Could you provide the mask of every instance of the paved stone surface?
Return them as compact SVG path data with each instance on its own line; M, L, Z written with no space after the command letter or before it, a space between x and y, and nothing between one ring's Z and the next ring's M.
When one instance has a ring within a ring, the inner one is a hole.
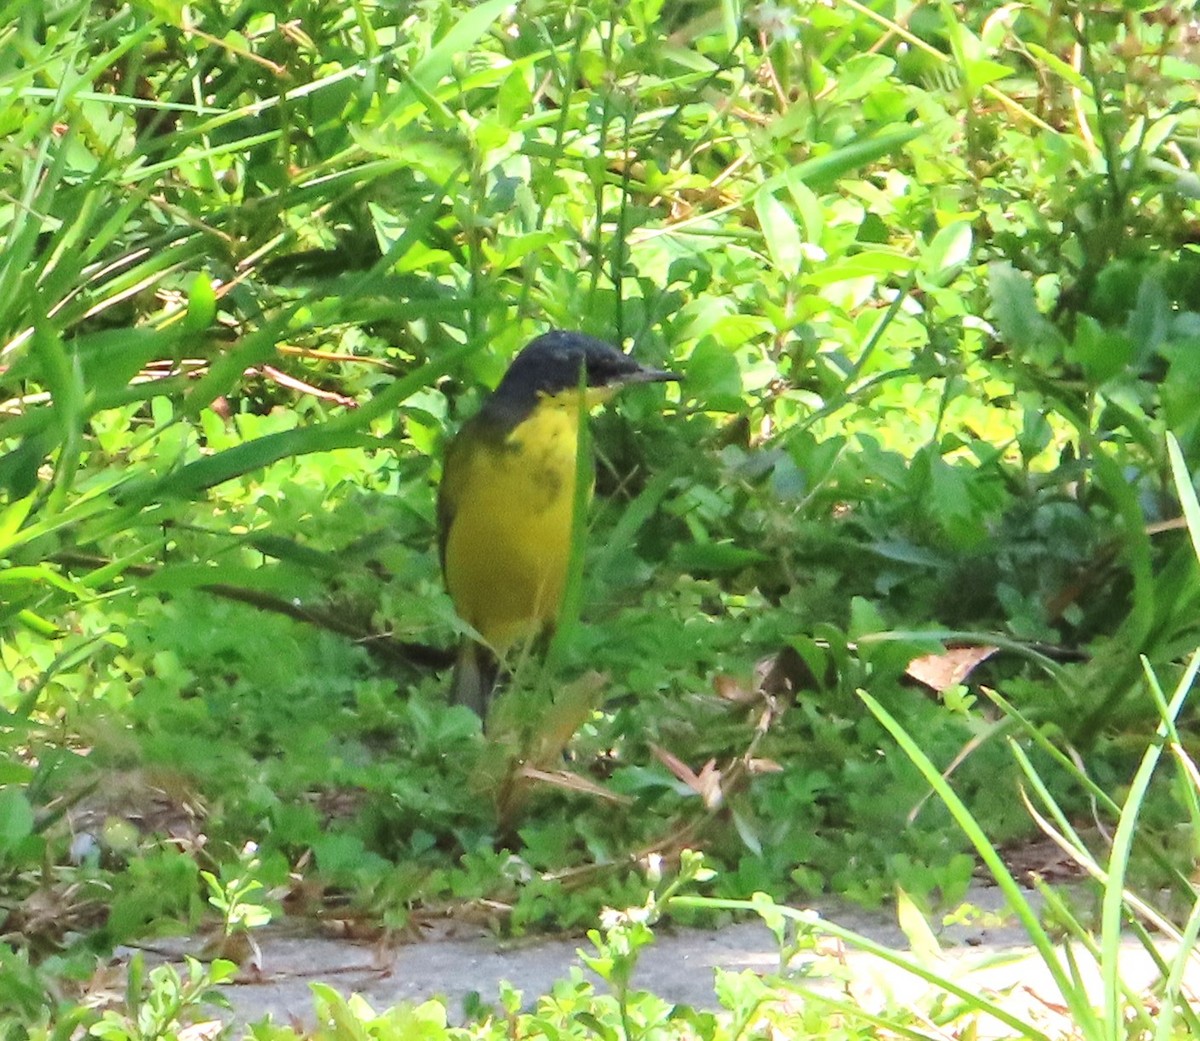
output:
M252 1023L269 1014L277 1021L313 1024L312 982L323 982L346 994L361 993L375 1009L437 997L445 999L452 1020L461 1020L463 999L473 992L490 1004L496 1000L501 979L522 990L527 1008L578 967L591 980L577 953L591 947L586 939L551 939L505 944L489 937L443 935L389 949L319 937L285 937L266 931L259 936L259 969L245 971L235 985L226 988L237 1023ZM669 1001L711 1009L717 1008L713 970L779 972L779 956L773 936L761 922L749 921L710 931L657 926L655 943L641 954L634 984ZM947 927L938 937L942 950L934 966L939 976L959 981L973 994L987 993L1030 1022L1053 1019L1062 1013L1062 1002L1052 978L1010 916L1007 923ZM806 969L806 984L823 993L842 995L866 1007L916 1003L929 985L880 958L824 941L817 955L803 954L797 961ZM898 951L908 946L892 911L872 912L831 904L819 907L822 917ZM1150 959L1131 942L1122 954L1122 976L1134 987L1148 986L1156 976ZM978 887L968 895L967 902L985 911L1002 911L998 889ZM197 952L199 945L183 942L156 948L161 959ZM1013 1032L983 1027L980 1037L1009 1035ZM1093 972L1094 1000L1103 1000L1099 977ZM1200 972L1194 966L1189 980L1200 993Z

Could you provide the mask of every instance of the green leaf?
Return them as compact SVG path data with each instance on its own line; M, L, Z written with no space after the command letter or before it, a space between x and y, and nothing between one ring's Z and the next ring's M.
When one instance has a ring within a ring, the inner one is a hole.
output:
M995 321L1002 338L1011 349L1024 351L1050 344L1062 346L1063 336L1038 310L1033 287L1026 277L1007 263L994 263L989 266L989 288Z
M742 386L741 370L736 354L721 346L713 338L706 338L698 344L688 362L687 381L682 385L688 399L705 403L709 407L720 407L730 410L739 409Z
M16 612L16 618L19 624L38 636L49 639L57 639L64 635L59 626L38 614L28 609L23 609Z
M336 573L344 567L344 562L334 554L322 552L285 536L267 533L252 535L247 541L255 550L267 556L315 570Z
M1143 277L1139 286L1133 310L1129 313L1126 328L1138 364L1145 363L1166 341L1171 331L1174 314L1173 308L1161 278L1156 272L1150 272Z
M14 503L5 514L5 518L0 524L0 552L4 552L7 546L5 535L15 535L16 529L24 520L34 500L33 494L39 483L39 470L50 448L52 439L44 430L27 435L17 447L0 457L0 488L6 489ZM22 515L9 533L11 514L21 500L29 503Z
M354 447L381 447L380 441L356 431L322 425L278 432L264 436L186 465L162 478L130 488L123 497L125 501L146 503L169 498L191 499L206 490L227 481L264 468L283 459L314 453Z
M1136 350L1135 344L1129 335L1119 330L1103 326L1089 316L1083 314L1078 318L1074 338L1067 352L1067 358L1081 366L1090 383L1094 386L1102 385L1123 372L1133 361Z
M24 840L33 833L35 821L34 811L24 790L20 787L11 784L0 788L0 854L9 854Z
M874 136L863 137L830 152L797 164L787 172L770 178L761 186L760 191L773 191L785 185L792 176L812 188L827 186L849 172L858 170L876 161L899 151L903 146L926 132L922 126L905 127L884 132Z
M512 7L510 0L486 0L476 6L464 8L457 12L451 28L408 72L403 85L380 116L379 122L387 122L389 118L413 105L422 104L428 109L436 107L431 97L438 86L451 73L454 63L467 53L503 14ZM503 75L503 70L497 69L497 76Z
M883 279L898 275L908 274L914 266L914 260L900 251L881 248L865 249L834 262L818 265L805 279L815 286L825 286L862 278Z
M843 102L865 97L891 76L895 69L895 62L889 57L879 54L855 54L838 70L836 95L839 100Z
M973 473L965 467L948 462L939 452L932 451L918 458L926 461L928 480L927 484L930 513L957 547L967 549L976 545L987 536L984 518L972 499Z
M786 277L794 277L799 271L803 259L801 235L791 214L773 194L759 191L754 197L754 206L759 226L764 238L769 256L776 269Z
M1167 447L1173 481L1181 503L1183 513L1191 539L1196 557L1200 562L1200 505L1190 471L1187 465L1177 440L1172 434L1167 433Z
M1013 69L1006 65L989 59L976 59L968 62L965 70L967 79L967 85L973 95L977 93L982 87L1014 75Z
M926 248L921 258L922 282L934 286L944 286L954 279L969 259L973 242L972 225L968 220L954 222L940 229Z
M672 556L673 564L683 571L721 573L739 571L751 566L767 562L769 558L762 552L737 546L729 542L712 542L677 546Z
M801 220L806 241L813 243L820 243L825 227L825 215L819 196L790 170L786 179L786 188L792 199L795 209Z
M37 585L46 584L84 599L88 597L89 591L77 583L71 581L49 567L44 565L34 565L0 568L0 586L5 585L26 584Z
M76 356L68 353L58 332L46 320L35 323L31 349L39 362L41 377L50 393L60 440L59 452L54 477L54 489L47 503L48 512L55 513L62 509L75 477L82 449L82 429L84 421L84 385L82 369Z
M202 332L210 327L216 318L217 308L217 299L214 287L207 275L202 272L195 275L189 288L188 305L183 325L184 330L193 333Z
M1072 88L1080 91L1086 97L1090 98L1093 94L1091 82L1073 66L1042 46L1030 40L1025 40L1023 45L1031 55L1039 60L1053 72L1060 77Z
M183 590L216 585L236 586L243 589L273 593L292 598L311 594L315 587L298 576L294 570L277 566L252 567L223 564L181 564L164 566L138 582L139 589L145 591L178 593Z
M180 349L180 331L176 329L155 330L140 328L121 328L100 331L77 337L71 341L71 348L78 358L84 381L90 395L94 398L110 394L125 387L151 360L176 357ZM148 385L146 397L150 395L153 382Z
M301 304L297 303L286 308L241 339L235 348L224 354L211 364L208 371L192 388L185 398L178 412L180 418L198 415L218 397L227 393L241 381L246 370L275 357L276 347Z
M730 801L727 807L729 811L736 830L742 841L754 856L761 857L763 852L761 832L761 825L755 820L748 799L738 799Z
M925 916L905 890L897 885L896 890L896 911L899 925L909 943L910 948L916 960L927 968L935 967L940 959L941 950L936 937Z
M888 628L882 615L874 604L865 598L856 596L851 599L851 609L850 622L847 634L851 640L856 640L864 635L884 632Z
M34 507L35 495L26 495L25 499L18 499L0 511L0 556L6 555L16 540L18 532L29 516L29 511ZM0 459L0 470L4 465L4 459Z
M28 784L35 776L35 770L26 764L0 758L0 788L7 788L7 786ZM5 726L13 726L14 718L6 713L0 713L0 719L2 719Z

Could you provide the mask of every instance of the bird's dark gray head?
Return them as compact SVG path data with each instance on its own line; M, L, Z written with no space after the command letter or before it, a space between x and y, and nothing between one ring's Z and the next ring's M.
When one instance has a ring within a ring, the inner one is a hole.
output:
M539 396L557 394L580 386L581 380L587 388L615 388L630 383L675 381L679 378L672 373L643 366L633 358L605 342L583 334L563 331L553 331L538 337L523 349L511 364L493 397L532 405Z

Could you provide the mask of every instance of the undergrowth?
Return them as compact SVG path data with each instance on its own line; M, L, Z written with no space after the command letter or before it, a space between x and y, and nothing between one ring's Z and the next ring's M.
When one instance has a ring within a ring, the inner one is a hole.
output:
M30 6L0 2L0 223L0 902L16 991L39 962L79 979L112 944L209 919L230 880L253 881L251 906L394 927L485 900L499 931L579 926L645 897L644 860L704 848L718 900L833 892L878 905L900 885L932 902L958 900L976 866L951 812L858 696L862 689L943 768L994 843L1030 834L1005 736L1015 739L1069 822L1091 813L1091 797L1048 768L1060 739L1106 791L1125 786L1162 714L1145 689L1143 659L1169 689L1196 645L1200 585L1165 447L1172 430L1182 459L1197 459L1196 58L1187 19L1164 4L1066 15L1061 5L690 4L314 4L284 13L230 3ZM585 571L584 616L549 668L521 675L493 732L445 702L443 668L458 628L436 571L433 494L445 440L528 338L549 327L582 328L685 375L678 391L643 387L593 423L600 468ZM1141 818L1162 848L1134 865L1151 883L1188 869L1195 849L1179 837L1180 792L1166 783L1149 787ZM957 673L945 648L995 648ZM912 663L932 655L943 679L917 683ZM986 689L1029 722L1017 735Z

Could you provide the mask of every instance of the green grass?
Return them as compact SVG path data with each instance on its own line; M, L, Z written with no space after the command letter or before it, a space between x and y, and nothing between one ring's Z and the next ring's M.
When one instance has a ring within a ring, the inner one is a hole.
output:
M6 933L53 976L80 978L111 943L198 924L215 880L249 876L269 895L302 874L308 913L347 898L354 913L394 927L420 908L485 898L505 907L504 930L590 925L600 905L636 905L647 892L639 857L701 846L717 870L714 899L835 892L875 905L904 889L952 901L970 875L959 818L930 795L930 774L891 747L889 719L919 740L992 844L1030 834L1018 787L1035 771L1060 832L1135 779L1145 744L1165 717L1153 684L1175 689L1199 640L1197 557L1178 520L1197 456L1194 60L1180 24L1147 12L1067 18L1055 4L1010 7L690 4L311 4L286 23L256 7L214 3L0 10L0 562L0 908ZM684 374L680 389L634 391L591 426L600 462L578 626L508 702L509 726L485 740L430 665L457 630L435 568L433 498L444 441L531 335L553 326L584 329ZM1173 884L1195 857L1178 824L1195 808L1180 784L1152 782L1138 808L1147 845L1127 857L1146 884ZM905 678L907 663L950 639L1003 648L958 689L932 697ZM31 901L50 895L63 914L34 936L18 928ZM1178 744L1191 754L1186 707Z

